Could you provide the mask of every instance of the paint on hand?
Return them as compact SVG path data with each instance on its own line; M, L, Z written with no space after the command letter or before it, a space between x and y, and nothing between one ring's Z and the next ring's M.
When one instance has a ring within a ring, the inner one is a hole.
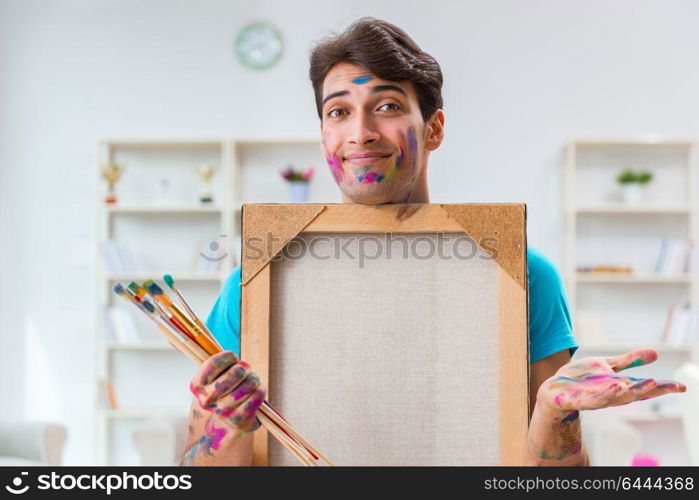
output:
M207 455L212 457L213 453L211 450L218 450L223 439L227 434L227 430L224 428L217 428L214 423L214 419L210 419L207 425L205 432L200 441L201 450Z

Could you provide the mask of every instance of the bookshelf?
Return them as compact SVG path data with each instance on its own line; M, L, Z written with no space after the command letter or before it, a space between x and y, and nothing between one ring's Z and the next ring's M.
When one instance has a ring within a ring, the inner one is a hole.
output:
M98 142L95 175L94 281L95 311L93 346L94 357L95 417L94 461L101 465L135 465L129 439L124 439L130 427L145 419L175 414L186 415L190 400L188 385L196 367L164 341L150 322L111 291L114 284L153 279L160 281L165 273L171 273L196 312L205 318L230 272L240 261L240 220L242 203L289 202L288 186L279 173L288 162L301 169L313 164L317 168L310 192L310 202L339 202L339 195L331 175L325 175L318 137L244 137L205 139L105 139ZM133 327L139 333L133 338L104 338L114 307L134 320ZM117 203L105 204L106 184L101 175L101 168L108 161L124 167L122 177L116 186ZM202 203L198 200L203 185L194 168L202 162L218 168L211 182L213 203ZM217 269L197 269L197 259L207 251L202 245L211 241L217 242L214 260L221 261ZM101 393L103 382L112 382L119 408L106 407Z
M697 293L699 283L694 253L688 254L689 266L687 272L656 272L662 238L696 242L698 217L696 182L696 154L699 143L691 139L646 136L620 139L596 138L570 139L565 146L563 204L565 218L563 275L570 302L572 317L581 346L577 357L616 355L643 346L653 347L660 353L659 360L650 366L635 369L634 375L673 378L675 370L685 361L696 360L698 353L696 333L693 341L681 344L668 343L662 337L671 305L687 304L690 311L696 311L699 297ZM657 422L673 426L681 436L682 430L676 396L672 396L635 403L627 412L616 412L630 422L651 425ZM653 172L654 177L640 202L628 203L621 198L616 176L626 168ZM582 318L595 315L606 335L587 337ZM579 272L581 267L612 266L633 268L631 273L599 272ZM640 427L644 435L651 427Z

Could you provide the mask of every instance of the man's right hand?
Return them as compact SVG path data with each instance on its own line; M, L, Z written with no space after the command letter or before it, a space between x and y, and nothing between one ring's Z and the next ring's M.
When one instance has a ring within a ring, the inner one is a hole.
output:
M251 458L251 440L242 438L260 427L256 412L266 398L266 390L260 383L259 376L252 371L247 363L239 361L236 355L230 351L224 351L213 356L202 364L190 383L190 389L195 397L190 418L188 446L192 445L183 457L181 465L247 465Z
M213 356L203 363L190 384L190 389L202 408L227 423L239 437L260 428L260 424L255 416L258 409L266 397L266 389L261 385L259 376L251 370L248 364L238 360L237 356L231 351L224 351Z

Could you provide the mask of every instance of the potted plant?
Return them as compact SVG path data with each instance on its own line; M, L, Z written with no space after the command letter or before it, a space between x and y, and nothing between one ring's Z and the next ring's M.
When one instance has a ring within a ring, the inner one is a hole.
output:
M293 165L289 164L281 173L283 178L288 181L291 187L291 201L294 203L304 203L308 202L309 196L309 184L314 175L315 167L310 167L304 171L294 169Z
M626 168L617 177L617 181L621 186L623 200L626 204L633 205L641 204L643 201L645 193L645 186L647 186L653 178L653 174L647 171L636 171Z

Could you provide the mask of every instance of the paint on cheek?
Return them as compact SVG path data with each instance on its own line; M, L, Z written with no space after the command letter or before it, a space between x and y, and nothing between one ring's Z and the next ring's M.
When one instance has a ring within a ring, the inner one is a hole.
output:
M415 177L417 174L417 142L414 128L410 127L408 131L408 143L412 166L413 176Z
M354 78L351 82L358 85L361 85L366 83L373 79L373 77L371 74L367 74Z
M343 181L344 173L342 165L338 157L334 154L328 153L326 145L326 137L327 133L324 132L322 142L323 149L325 156L326 161L335 180L338 185Z

